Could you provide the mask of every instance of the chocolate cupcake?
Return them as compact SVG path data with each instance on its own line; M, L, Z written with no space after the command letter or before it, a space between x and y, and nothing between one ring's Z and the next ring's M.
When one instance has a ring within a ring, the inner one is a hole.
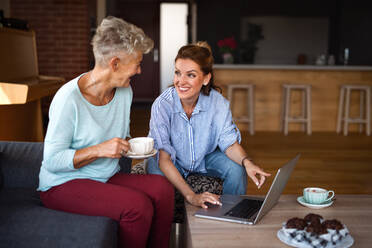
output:
M286 222L282 223L282 232L285 236L285 238L297 247L312 247L316 248L333 247L341 242L345 238L350 235L348 229L339 221L335 219L329 220L324 220L322 216L313 213L309 213L303 219L295 217L290 219Z
M327 233L327 229L322 225L316 221L312 221L314 222L311 222L311 224L307 226L306 231L312 235L318 235L325 234Z
M307 225L307 223L304 219L300 219L300 218L295 217L290 219L289 219L286 224L286 228L294 228L298 230L304 230Z
M302 219L296 217L290 219L285 223L283 223L282 232L283 230L284 235L288 237L291 240L297 242L301 242L304 240L305 234L305 230L304 230L307 225L306 221Z
M322 222L323 218L322 216L316 214L311 213L307 215L306 215L304 219L307 223L315 223L320 224Z
M326 235L322 235L321 237L334 245L335 245L340 242L341 242L342 239L346 237L349 233L346 227L339 221L335 219L331 219L333 220L327 220L322 223L322 226L326 227L328 232Z
M335 219L331 219L333 220L327 220L322 223L322 224L325 228L330 229L336 230L338 231L344 228L343 224L339 221Z

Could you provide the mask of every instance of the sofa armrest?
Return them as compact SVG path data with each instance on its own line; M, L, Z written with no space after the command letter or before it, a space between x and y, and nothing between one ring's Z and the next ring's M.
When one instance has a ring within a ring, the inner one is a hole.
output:
M40 168L43 156L43 142L22 142L4 141L0 141L0 166L2 171L3 177L3 186L7 188L22 188L24 187L37 189L39 180L38 179Z

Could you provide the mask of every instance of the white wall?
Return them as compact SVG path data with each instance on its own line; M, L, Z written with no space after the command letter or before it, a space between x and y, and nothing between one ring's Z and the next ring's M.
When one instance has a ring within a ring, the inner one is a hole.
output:
M258 42L258 48L255 59L255 64L296 64L298 55L301 54L306 54L308 64L313 64L316 57L321 54L326 54L328 49L328 28L329 24L327 18L311 18L297 17L261 16L259 17L249 17L242 19L242 37L240 38L244 39L246 34L245 29L245 23L250 22L256 24L262 25L263 36L266 37Z
M187 44L187 25L188 5L185 3L162 3L160 7L160 80L161 82L160 89L162 93L168 86L172 84L174 72L174 60L180 47Z

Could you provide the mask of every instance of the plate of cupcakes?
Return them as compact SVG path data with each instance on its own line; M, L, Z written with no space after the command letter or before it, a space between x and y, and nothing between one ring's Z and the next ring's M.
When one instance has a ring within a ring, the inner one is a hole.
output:
M282 224L282 228L277 233L277 237L284 243L292 247L305 248L347 248L353 246L354 240L350 234L346 226L338 220L334 219L325 220L322 216L311 213L302 218L294 217Z

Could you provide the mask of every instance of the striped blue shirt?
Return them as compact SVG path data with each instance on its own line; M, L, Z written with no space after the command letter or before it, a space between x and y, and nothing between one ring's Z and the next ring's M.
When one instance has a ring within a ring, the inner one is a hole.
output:
M237 141L240 143L241 139L240 133L233 121L229 103L220 93L212 89L209 96L200 93L198 101L189 120L182 106L175 88L171 87L161 94L152 105L149 136L154 138L156 149L165 151L170 155L173 163L177 163L183 170L184 175L194 172L206 173L204 157L218 148L225 153L227 148Z

